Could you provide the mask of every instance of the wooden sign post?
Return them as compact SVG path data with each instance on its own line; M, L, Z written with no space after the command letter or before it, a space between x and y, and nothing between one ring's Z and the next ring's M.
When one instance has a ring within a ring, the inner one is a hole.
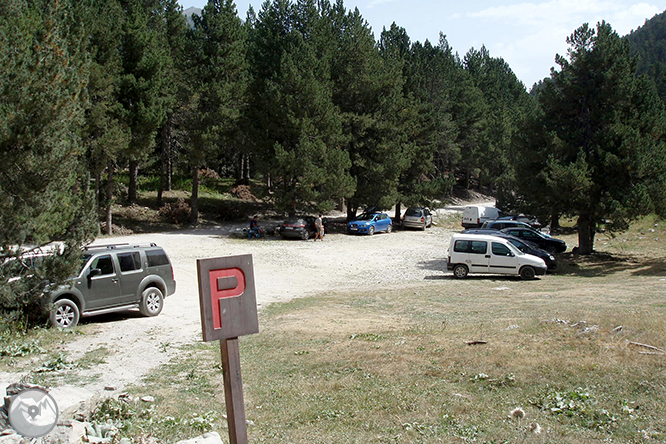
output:
M238 337L259 332L252 258L250 254L197 260L200 304L203 337L204 341L220 340L226 406L230 444L248 444L242 382Z

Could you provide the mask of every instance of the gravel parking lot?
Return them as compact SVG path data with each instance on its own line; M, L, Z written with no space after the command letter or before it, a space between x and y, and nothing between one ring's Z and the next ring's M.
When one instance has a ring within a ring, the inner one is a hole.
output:
M73 368L65 371L75 373L80 388L95 394L110 388L119 390L128 384L137 383L153 369L177 356L181 345L201 341L201 333L196 266L196 259L252 253L255 270L255 280L259 310L269 304L330 291L368 288L376 286L389 288L401 283L418 282L434 276L441 277L445 272L445 258L451 231L435 226L425 231L413 230L396 230L390 234L382 233L371 236L354 236L336 233L328 234L323 242L287 240L269 236L261 239L242 238L242 225L228 225L161 233L98 239L97 244L153 242L164 247L172 260L177 286L176 294L166 298L163 312L155 318L144 318L138 313L122 313L82 319L82 324L87 334L60 346L73 363L87 353L102 347L109 351L104 363L88 369ZM0 382L17 381L17 374L0 374Z

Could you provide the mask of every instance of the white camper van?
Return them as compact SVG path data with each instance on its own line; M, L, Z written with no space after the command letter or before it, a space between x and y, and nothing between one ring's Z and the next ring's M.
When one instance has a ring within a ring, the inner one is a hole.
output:
M484 222L491 220L495 220L503 216L503 213L497 208L478 205L472 205L466 207L463 212L462 226L465 228L478 228L482 226Z
M455 234L451 240L447 261L447 269L452 272L456 278L464 278L470 273L481 273L518 275L523 279L532 279L537 275L542 275L546 273L547 267L543 259L532 255L523 253L506 239L490 235L468 234Z

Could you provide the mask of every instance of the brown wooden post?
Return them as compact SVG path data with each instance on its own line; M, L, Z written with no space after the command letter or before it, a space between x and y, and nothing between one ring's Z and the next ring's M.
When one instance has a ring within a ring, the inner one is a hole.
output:
M238 338L220 339L226 407L229 432L230 444L246 444L248 443L242 381Z
M241 369L238 336L259 333L252 255L242 255L197 260L203 341L220 340L225 397L230 444L247 444L248 442L241 373Z

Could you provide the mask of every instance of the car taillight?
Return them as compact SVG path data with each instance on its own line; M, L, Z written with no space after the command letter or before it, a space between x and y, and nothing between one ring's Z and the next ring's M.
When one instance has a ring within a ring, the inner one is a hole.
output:
M424 222L425 220L425 219L423 216L421 219L421 222Z
M477 218L477 224L480 224L480 218Z

